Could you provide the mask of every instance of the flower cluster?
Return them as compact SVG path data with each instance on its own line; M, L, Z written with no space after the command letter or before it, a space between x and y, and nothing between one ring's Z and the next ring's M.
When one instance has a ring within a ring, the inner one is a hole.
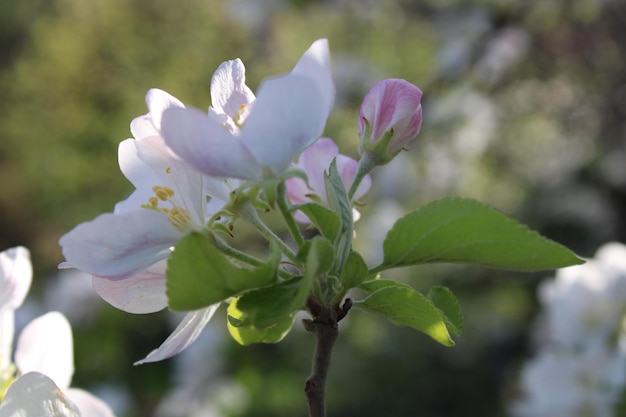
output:
M555 279L544 282L539 288L539 296L543 309L541 333L547 335L547 340L541 346L535 358L524 367L521 377L524 398L514 406L514 414L525 417L552 416L556 417L613 416L615 407L626 384L626 334L623 327L626 314L626 246L619 243L609 243L600 248L594 258L583 265L566 268L558 271Z
M76 416L113 417L113 413L106 404L86 391L69 387L74 371L72 337L72 330L65 316L58 312L49 312L31 321L20 333L13 358L11 354L14 335L14 313L22 304L29 290L32 278L32 270L29 251L23 247L15 247L0 253L0 416L5 417L21 416L26 417L72 417Z
M131 126L132 137L119 145L119 168L136 189L131 196L117 204L114 211L79 225L59 240L66 260L60 268L76 268L91 274L96 292L113 306L131 313L151 313L168 307L186 311L187 315L167 340L139 363L158 361L179 353L196 339L222 302L230 303L229 318L236 316L234 299L246 293L270 285L279 292L297 280L304 281L293 302L263 324L269 333L251 340L277 341L285 332L295 310L302 309L309 292L319 298L338 302L349 288L316 284L280 264L282 256L298 271L304 270L308 252L313 245L305 245L298 222L307 225L312 223L328 237L339 255L332 270L320 271L337 281L351 251L352 223L358 214L352 205L370 189L369 173L375 165L386 163L417 135L421 122L421 91L404 80L384 80L364 100L360 121L363 132L362 152L370 156L381 153L366 165L340 153L337 145L329 138L320 138L333 105L335 90L331 75L327 40L321 39L313 43L289 73L264 80L255 95L245 82L245 68L240 59L224 62L216 70L211 81L211 105L206 112L186 106L180 100L161 90L151 89L146 96L148 114L133 119ZM272 255L270 261L262 261L233 247L227 241L237 219L249 220L271 243ZM258 214L277 207L281 210L296 247L288 245L261 221ZM197 273L210 275L188 285L195 287L196 294L173 299L178 293L178 274L187 279ZM242 328L258 330L258 323L248 326L240 319ZM199 234L209 247L191 240ZM205 262L192 266L188 262Z

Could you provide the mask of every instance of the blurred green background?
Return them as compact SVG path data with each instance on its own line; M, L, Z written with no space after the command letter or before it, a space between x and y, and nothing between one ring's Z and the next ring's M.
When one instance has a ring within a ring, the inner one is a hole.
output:
M74 289L90 280L84 277L56 277L56 265L62 261L57 239L72 227L112 208L133 190L117 166L117 143L130 136L129 121L146 112L144 96L149 87L161 87L190 105L205 109L210 105L209 84L213 71L222 61L239 57L246 63L248 84L254 91L264 77L289 71L306 48L318 37L329 38L338 96L325 134L335 139L344 153L356 157L358 107L363 96L377 80L393 77L404 78L424 89L424 124L417 143L390 164L374 173L374 187L364 200L355 243L373 265L379 257L382 238L397 216L434 199L449 196L473 197L489 203L587 257L603 242L626 238L626 2L605 0L455 0L399 1L351 0L319 1L293 0L3 0L0 4L0 200L0 247L24 245L31 249L35 272L31 311L59 308L70 316L75 330L76 372L73 385L93 390L114 405L120 417L167 416L295 417L307 415L302 388L309 369L313 340L298 324L281 345L238 347L226 334L222 311L194 350L165 363L131 366L168 336L173 323L166 312L148 316L130 316ZM551 274L521 274L477 268L441 266L394 271L394 276L424 291L434 284L449 285L461 302L467 325L455 348L444 348L422 335L354 311L342 324L328 387L329 415L349 417L503 416L519 393L516 380L520 365L532 352L531 326L537 314L536 285Z

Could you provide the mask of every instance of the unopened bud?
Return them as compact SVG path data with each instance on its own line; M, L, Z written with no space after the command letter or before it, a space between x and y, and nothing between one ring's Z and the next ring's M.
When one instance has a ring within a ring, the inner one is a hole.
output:
M382 165L387 163L392 159L410 142L416 137L420 130L422 122L422 110L421 103L422 91L414 85L402 79L386 79L376 84L366 95L361 106L359 119L360 137L359 153L377 161L377 165Z

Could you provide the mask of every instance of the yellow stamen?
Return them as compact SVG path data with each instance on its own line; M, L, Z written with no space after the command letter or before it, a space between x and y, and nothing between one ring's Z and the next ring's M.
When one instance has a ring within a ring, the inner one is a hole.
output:
M174 195L174 191L170 188L166 186L155 186L154 185L153 190L154 191L156 196L159 200L163 201L167 201L168 199Z

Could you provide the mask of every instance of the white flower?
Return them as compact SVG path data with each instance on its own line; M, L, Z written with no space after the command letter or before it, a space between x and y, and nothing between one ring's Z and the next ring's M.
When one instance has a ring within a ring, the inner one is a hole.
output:
M522 373L521 383L525 398L514 406L514 415L521 417L613 417L613 408L619 399L626 379L626 358L621 354L600 347L579 352L568 350L546 349L526 365Z
M25 247L15 247L0 253L0 313L2 317L0 324L0 335L2 343L0 377L0 417L44 417L79 416L78 410L91 417L112 417L113 413L102 401L85 391L69 387L74 372L72 335L71 326L65 317L59 312L50 312L31 321L22 331L18 338L13 362L11 356L14 333L14 311L22 304L29 289L32 278L32 269L29 252ZM2 388L8 385L6 396ZM13 383L14 373L19 377Z
M555 279L545 282L540 286L539 295L543 306L551 342L573 346L583 344L603 344L607 338L616 332L626 311L626 247L618 243L610 243L600 248L593 259L588 260L585 264L562 269L558 271Z
M210 179L204 176L174 154L159 135L163 110L173 107L183 107L182 103L164 91L152 89L146 97L149 113L133 120L131 130L135 139L124 140L119 147L119 168L136 189L129 198L117 204L113 213L105 213L90 221L79 225L59 240L67 262L60 264L62 268L77 268L92 275L96 292L109 303L122 310L139 314L156 312L167 307L165 268L166 262L178 240L189 232L203 229L214 214L228 202L230 191L239 186L239 180ZM162 360L177 353L193 342L212 316L219 305L214 305L204 309L191 312L163 345L139 363Z

